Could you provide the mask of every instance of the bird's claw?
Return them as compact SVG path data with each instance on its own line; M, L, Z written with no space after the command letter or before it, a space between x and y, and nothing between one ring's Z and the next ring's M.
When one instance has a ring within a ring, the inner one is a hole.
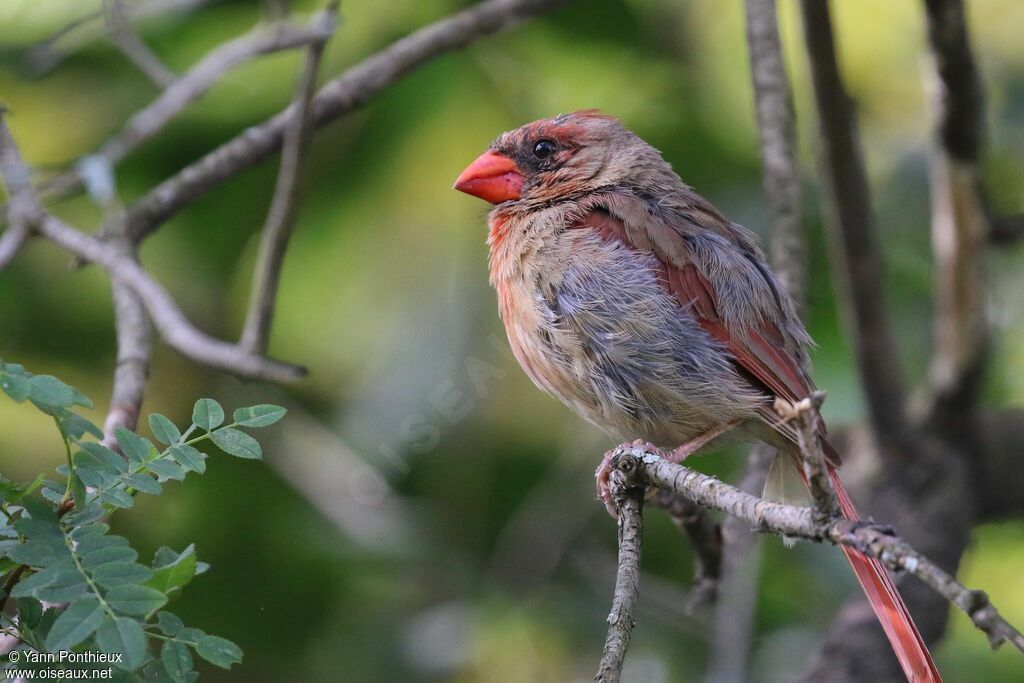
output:
M619 448L615 448L605 453L600 464L595 472L595 479L598 496L605 506L610 516L614 519L618 519L617 506L611 488L612 461ZM638 439L628 445L642 448L646 451L658 454L664 457L664 453L661 449L646 441Z

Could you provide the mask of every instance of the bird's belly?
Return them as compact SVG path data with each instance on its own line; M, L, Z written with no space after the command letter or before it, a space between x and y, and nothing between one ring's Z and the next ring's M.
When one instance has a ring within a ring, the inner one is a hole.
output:
M659 265L652 255L601 241L576 243L560 254L563 267L497 283L502 313L511 346L522 367L538 386L558 397L577 413L618 438L643 438L665 446L676 446L723 422L754 415L754 405L724 351L675 300L657 279Z

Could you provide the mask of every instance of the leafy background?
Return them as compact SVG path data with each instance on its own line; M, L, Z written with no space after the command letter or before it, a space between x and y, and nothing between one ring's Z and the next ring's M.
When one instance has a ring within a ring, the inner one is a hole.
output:
M172 605L181 618L241 644L246 658L230 672L203 670L206 680L444 680L476 682L589 680L599 654L613 575L614 528L593 498L590 473L609 441L532 387L508 356L486 276L485 206L449 190L452 179L498 132L542 116L591 106L613 113L665 153L685 179L741 223L763 230L763 205L740 1L613 0L581 3L431 63L317 137L296 236L289 252L271 347L275 355L309 365L311 379L286 388L251 385L195 366L158 346L144 408L186 423L196 396L213 396L230 405L270 402L289 407L289 417L265 436L265 466L214 458L205 475L117 516L114 527L147 557L159 546L183 547L192 541L212 568ZM929 136L923 15L920 3L834 2L843 67L857 104L887 262L890 305L908 372L920 379L928 356L930 261L926 164ZM99 2L74 0L7 0L0 4L0 92L25 155L35 167L61 167L93 149L156 92L111 46L98 41L40 80L25 70L24 49ZM0 354L38 373L56 374L97 400L90 418L101 423L113 371L114 339L107 281L95 269L69 270L66 255L36 242L0 278ZM277 165L273 161L232 180L165 225L143 248L143 261L202 327L227 338L239 332L260 228ZM800 669L839 602L856 589L837 552L805 544L789 552L766 539L753 649L753 680L784 680ZM126 203L191 160L287 104L299 56L270 56L237 71L117 169L118 191ZM976 0L969 5L973 43L987 87L989 141L984 173L993 202L1001 211L1024 211L1024 5L1014 0ZM668 521L652 513L647 533L643 600L626 678L639 681L691 680L706 670L709 628L681 612L691 554ZM821 346L815 355L816 380L830 392L825 415L836 426L858 420L864 409L831 293L813 164L815 130L796 6L782 2L783 38L797 99L807 218L813 237L810 329ZM1021 247L994 255L990 304L999 342L985 396L991 406L1024 406L1024 302L1019 295ZM342 24L326 55L324 74L333 75L399 36L467 2L392 0L384 3L344 3ZM979 527L960 573L967 584L986 588L1011 622L1024 623L1024 524L1009 522ZM172 68L180 69L259 19L258 2L217 2L191 18L147 21L144 36ZM62 447L47 417L0 400L0 472L23 480L63 462ZM958 612L937 661L949 680L1021 680L1024 661L1009 649L995 654ZM743 462L740 450L699 458L698 467L729 478ZM99 211L82 197L62 204L58 212L81 225L96 225ZM297 12L316 9L315 3L295 2Z

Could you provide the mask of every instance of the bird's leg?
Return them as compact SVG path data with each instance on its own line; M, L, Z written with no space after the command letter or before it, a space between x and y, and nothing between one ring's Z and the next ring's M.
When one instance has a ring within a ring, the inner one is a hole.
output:
M727 431L740 424L741 420L734 420L717 426L681 445L667 453L663 450L646 441L640 440L633 441L630 445L642 447L646 451L656 454L668 461L679 464L692 454ZM612 517L617 519L617 513L614 500L610 488L611 461L618 448L607 451L595 473L596 486L599 497ZM649 496L653 491L647 491Z
M665 459L676 464L679 464L692 454L731 429L741 424L742 420L734 420L717 426L681 445L674 449L666 455L659 452Z

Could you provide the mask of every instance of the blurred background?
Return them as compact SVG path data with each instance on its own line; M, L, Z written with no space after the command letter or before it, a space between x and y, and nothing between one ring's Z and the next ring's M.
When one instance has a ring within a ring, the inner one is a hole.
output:
M449 190L454 177L500 132L534 119L581 108L601 107L660 149L685 179L735 220L763 233L765 219L741 0L608 0L581 2L432 62L316 136L297 229L288 254L271 345L272 355L310 366L310 378L286 388L251 384L199 367L158 343L144 408L186 423L196 397L213 396L229 407L266 401L288 406L292 414L268 433L265 464L217 457L206 472L113 518L147 557L157 546L196 543L200 558L213 564L171 607L187 622L236 641L246 651L243 664L229 672L205 668L203 680L528 682L590 680L601 652L614 573L615 526L594 498L592 471L611 442L532 386L510 357L487 280L484 204ZM888 270L889 302L908 372L923 377L931 343L927 173L929 133L925 32L920 2L833 2L842 65L858 111ZM14 137L36 169L61 169L94 149L158 92L108 41L91 41L44 75L26 56L31 47L71 20L102 7L94 0L4 0L0 5L0 92ZM0 277L0 357L70 381L96 401L90 418L100 424L108 406L115 348L108 280L95 269L69 270L67 255L42 241L31 244ZM160 229L143 247L142 260L201 328L221 337L236 338L244 315L257 241L273 185L276 158L216 189ZM776 538L764 538L750 680L785 681L800 671L841 601L857 589L838 552L805 544L786 552ZM273 55L237 70L117 168L117 192L125 203L206 152L289 103L300 55ZM641 604L624 680L652 683L699 679L709 664L709 614L682 612L692 573L691 550L666 517L652 510L646 532ZM1017 0L972 0L968 5L973 45L986 86L989 132L985 174L992 202L1002 212L1024 211L1024 5ZM815 126L796 4L782 0L782 34L797 102L806 217L812 237L810 305L804 315L817 342L815 378L830 393L824 415L836 429L864 414L852 359L835 310L823 241L814 164ZM1024 253L1019 245L993 255L990 301L997 345L984 400L991 406L1024 406ZM342 23L326 54L322 77L329 78L396 38L469 2L390 0L386 3L342 3ZM191 14L149 18L138 25L146 40L172 69L182 71L217 44L250 29L265 10L258 2L220 1ZM1010 622L1024 623L1024 522L979 526L959 573L966 585L985 588ZM24 480L63 461L53 424L30 408L0 399L0 472ZM1008 647L997 653L957 611L936 660L949 681L1024 681L1024 659ZM698 457L696 467L734 481L745 459L741 448ZM55 211L81 227L95 228L101 214L86 196L60 203ZM294 12L314 11L319 3L293 2Z

